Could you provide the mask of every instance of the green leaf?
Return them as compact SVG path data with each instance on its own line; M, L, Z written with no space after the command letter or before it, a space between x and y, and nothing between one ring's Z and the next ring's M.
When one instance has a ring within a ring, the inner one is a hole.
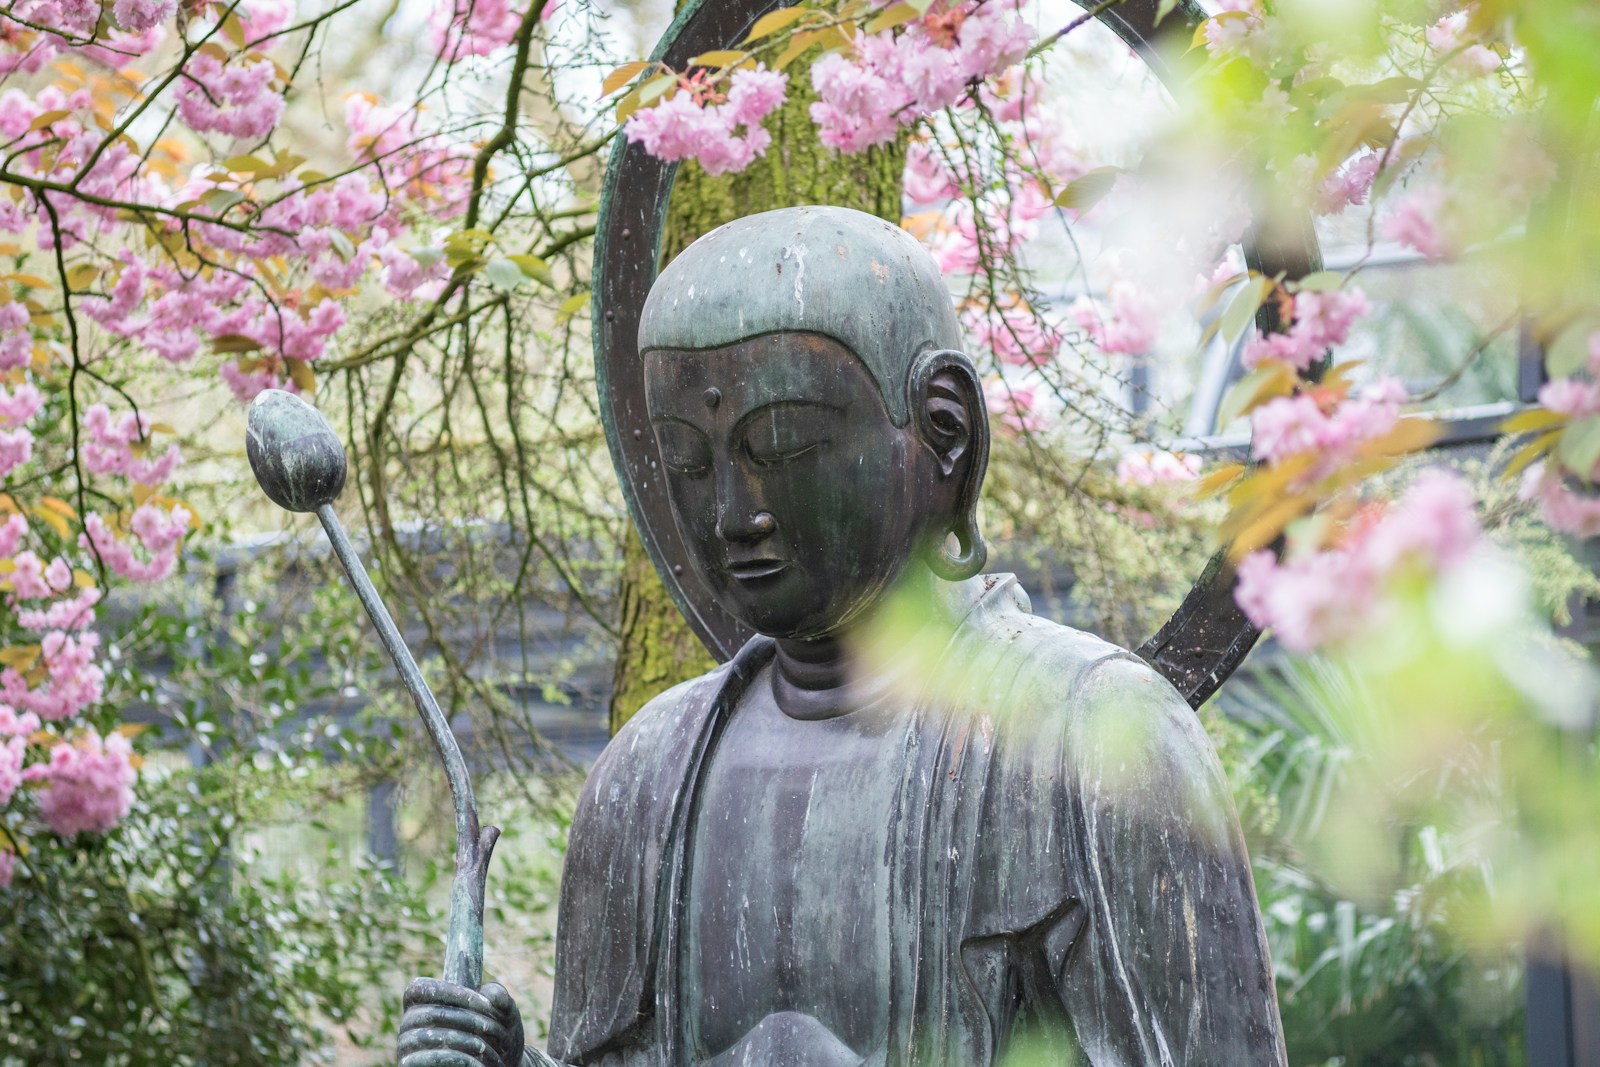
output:
M863 31L870 36L894 28L921 17L924 12L918 10L915 5L906 1L891 5L867 23Z
M336 230L331 232L329 238L332 248L344 262L349 262L356 254L356 247L344 233Z
M1279 361L1269 361L1261 364L1231 387L1219 406L1216 426L1223 429L1255 407L1262 401L1287 394L1293 387L1293 377L1285 364Z
M577 314L591 301L591 291L585 291L570 296L562 302L558 309L557 322L563 323Z
M799 6L793 6L776 9L758 19L743 43L747 44L780 31L802 17L809 9Z
M1562 432L1556 447L1556 454L1563 464L1580 477L1588 480L1600 458L1600 416L1592 416L1565 428Z
M1343 272L1331 270L1325 270L1312 273L1294 281L1294 288L1298 291L1331 291L1340 289L1344 283L1345 277Z
M212 210L214 214L219 216L224 214L232 207L246 200L246 195L238 190L220 189L210 189L201 198L201 203Z
M1590 316L1584 316L1566 326L1546 350L1545 361L1548 375L1551 379L1569 376L1585 365L1589 354L1589 339L1600 327L1600 320Z
M226 334L213 338L211 346L213 352L220 354L236 354L257 350L262 346L251 338L236 334Z
M555 281L549 266L543 259L535 255L527 254L519 254L506 257L517 266L526 277L536 280L548 286L554 287Z
M1070 183L1056 197L1054 203L1060 207L1085 212L1107 196L1111 192L1123 168L1106 166L1091 170Z
M1160 0L1157 9L1155 20L1155 24L1158 25L1175 9L1177 0Z
M652 65L647 61L633 61L620 66L607 75L602 84L601 97L608 96L632 80Z
M1224 340L1230 344L1236 341L1253 319L1271 287L1271 280L1263 276L1253 276L1241 289L1230 304L1221 321L1221 329Z
M497 257L489 260L483 271L484 276L488 282L498 288L508 291L515 290L528 279L521 267L508 258Z

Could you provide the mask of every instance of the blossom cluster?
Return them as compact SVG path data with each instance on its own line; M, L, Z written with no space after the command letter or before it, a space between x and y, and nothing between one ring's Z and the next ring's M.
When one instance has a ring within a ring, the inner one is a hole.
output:
M1290 460L1303 457L1316 459L1302 477L1308 483L1350 462L1360 446L1392 430L1400 418L1400 407L1407 397L1402 384L1393 377L1383 377L1351 397L1339 391L1314 389L1270 400L1251 412L1253 456L1271 466L1280 466Z
M1292 321L1286 330L1260 333L1246 345L1241 355L1241 364L1252 369L1265 359L1282 360L1302 372L1323 359L1333 347L1345 343L1354 320L1369 313L1372 307L1359 289L1323 291L1306 290L1294 294L1288 303L1292 309Z
M1269 549L1251 553L1238 563L1238 584L1234 594L1240 608L1258 627L1271 628L1284 647L1301 654L1346 639L1371 627L1398 575L1408 573L1437 576L1467 560L1483 539L1469 487L1457 476L1438 470L1422 475L1394 507L1368 509L1338 544L1280 560Z
M784 101L788 75L758 67L733 71L725 96L697 76L680 79L679 90L657 105L633 113L624 127L629 142L641 144L648 153L669 163L694 159L712 176L741 171L766 151L772 136L760 123Z
M1336 544L1277 559L1270 549L1253 552L1238 563L1236 597L1239 606L1256 626L1271 629L1286 648L1302 654L1350 638L1372 626L1396 580L1402 574L1436 576L1461 565L1483 541L1470 488L1456 475L1434 470L1421 476L1393 507L1369 507Z
M848 153L893 141L901 127L956 104L980 83L1009 69L1024 58L1033 40L1032 29L1016 15L1016 6L995 0L941 0L899 32L857 33L852 53L827 53L812 66L812 82L820 99L809 108L823 143Z
M1587 470L1576 470L1555 450L1543 460L1530 466L1524 474L1521 489L1522 496L1537 502L1542 517L1554 529L1583 539L1600 537L1600 461ZM1587 337L1587 361L1581 372L1551 380L1541 387L1538 399L1545 410L1566 420L1569 425L1580 425L1600 418L1600 329Z

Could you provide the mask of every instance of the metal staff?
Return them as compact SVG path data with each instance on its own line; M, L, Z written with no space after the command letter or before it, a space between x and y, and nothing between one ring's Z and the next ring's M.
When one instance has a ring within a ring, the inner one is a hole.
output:
M293 394L279 390L264 390L249 408L246 446L250 464L261 487L273 501L291 512L315 512L418 710L443 763L453 800L457 839L443 978L448 981L477 990L482 980L484 902L488 860L500 831L492 825L481 829L467 766L452 731L332 507L346 479L346 456L341 442L321 413Z

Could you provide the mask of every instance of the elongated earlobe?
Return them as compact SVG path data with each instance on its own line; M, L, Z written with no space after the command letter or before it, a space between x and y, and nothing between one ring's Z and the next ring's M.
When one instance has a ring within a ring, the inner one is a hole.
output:
M978 525L977 506L988 459L989 435L983 392L976 371L968 357L955 350L931 350L919 356L908 378L908 404L922 436L932 449L943 475L960 477L947 536L934 545L928 556L928 564L941 578L958 582L979 573L987 560L987 548ZM954 551L947 542L953 537L956 543Z

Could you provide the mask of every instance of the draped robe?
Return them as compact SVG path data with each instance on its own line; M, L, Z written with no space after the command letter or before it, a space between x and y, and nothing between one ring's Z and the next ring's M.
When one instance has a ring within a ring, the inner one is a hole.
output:
M1093 637L1034 616L1013 577L988 575L951 587L951 635L903 734L898 799L888 818L891 952L888 1043L871 1061L894 1065L990 1065L1018 1032L1037 1033L1055 1053L1048 1062L1251 1067L1285 1064L1272 975L1245 848L1218 761L1192 708L1140 659ZM596 763L575 812L561 888L550 1054L564 1063L610 1067L684 1067L705 1061L683 1019L685 892L697 795L712 753L751 680L773 656L773 642L756 637L728 663L653 700L615 738Z

